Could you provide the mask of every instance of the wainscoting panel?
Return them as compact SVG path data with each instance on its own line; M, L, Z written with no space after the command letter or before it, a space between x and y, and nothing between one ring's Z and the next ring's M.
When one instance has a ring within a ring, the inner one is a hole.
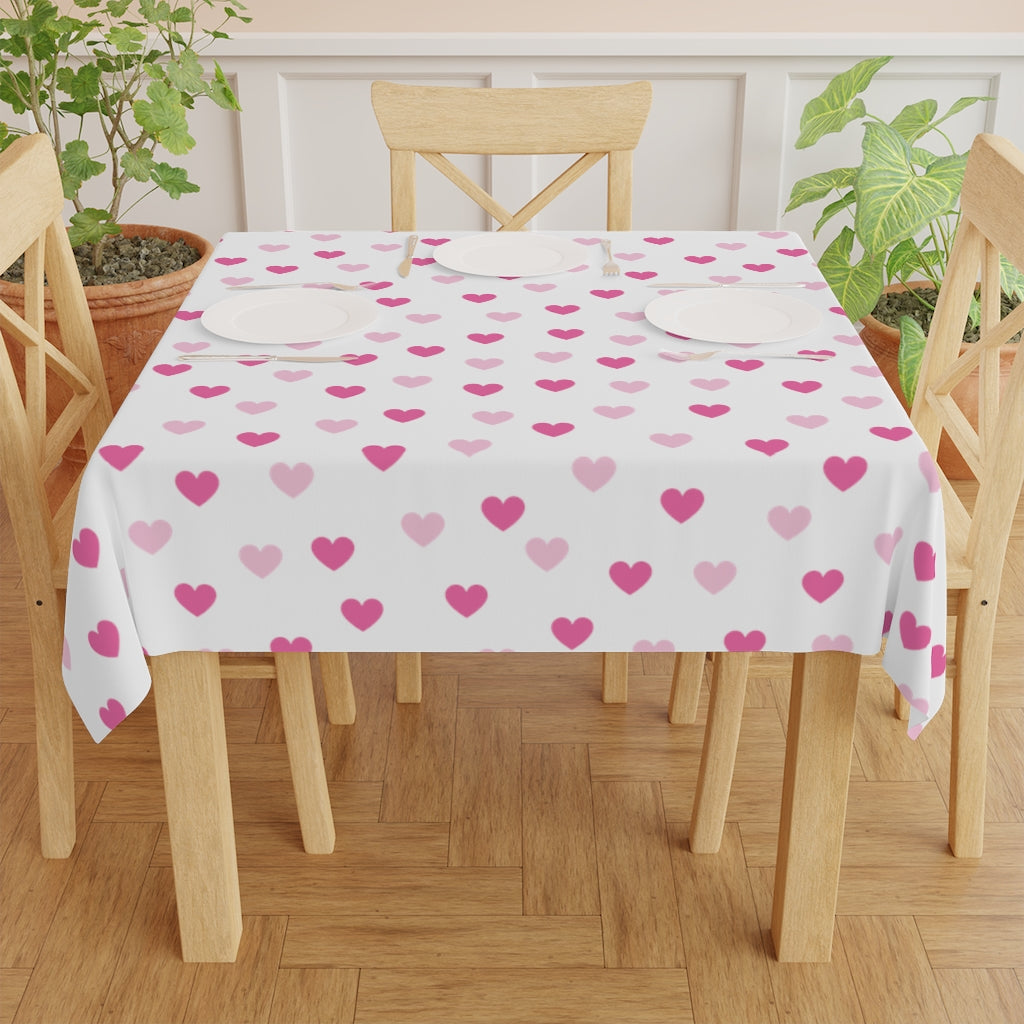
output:
M1024 34L929 35L885 37L870 35L434 35L246 35L218 43L206 56L216 58L236 87L243 109L237 118L209 105L198 106L191 120L198 145L185 163L203 191L175 203L162 195L147 196L133 212L133 219L179 225L214 239L227 230L291 228L374 229L389 225L388 158L368 98L374 79L481 87L532 87L614 83L648 78L655 85L651 114L634 161L634 227L641 228L769 229L783 227L799 231L817 254L821 246L810 239L819 208L784 214L792 183L809 173L859 162L860 134L854 126L806 151L794 150L802 107L837 72L872 54L896 55L866 92L867 110L887 120L907 103L933 97L941 112L962 95L990 96L944 125L955 147L966 148L977 131L996 131L1024 147ZM461 165L514 209L566 165L564 158L490 160L466 156ZM487 219L433 169L421 162L418 182L422 228L487 229ZM536 229L598 227L604 218L604 169L596 168L533 223Z

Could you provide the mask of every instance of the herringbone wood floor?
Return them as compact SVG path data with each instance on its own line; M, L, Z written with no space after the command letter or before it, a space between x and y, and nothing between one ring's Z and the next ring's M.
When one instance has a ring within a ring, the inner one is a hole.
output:
M1019 513L1004 587L994 675L986 851L981 861L957 861L945 846L949 709L913 744L890 713L890 685L874 660L865 661L832 963L785 966L774 961L768 929L787 711L788 658L760 656L751 678L727 829L720 854L695 857L685 841L704 723L670 727L665 716L671 656L634 655L629 705L601 705L598 655L428 655L422 706L395 706L392 697L393 662L387 655L352 656L359 716L354 727L324 727L324 746L339 831L336 853L316 859L302 853L274 692L266 683L225 683L245 931L236 965L185 965L180 960L153 709L149 702L100 747L78 732L79 841L71 860L43 861L38 848L29 652L18 568L6 523L0 520L0 612L2 616L0 887L0 1023L257 1022L627 1024L644 1022L974 1024L1024 1020L1024 511Z

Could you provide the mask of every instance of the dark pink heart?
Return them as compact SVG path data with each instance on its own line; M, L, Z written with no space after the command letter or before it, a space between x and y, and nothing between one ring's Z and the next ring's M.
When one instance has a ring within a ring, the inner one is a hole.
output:
M661 496L660 501L663 508L676 522L683 523L693 517L703 505L705 500L703 492L695 487L682 492L675 488L665 489Z
M122 471L132 463L144 449L142 445L130 445L122 446L114 444L109 444L100 448L99 453L104 460L115 469Z
M395 464L406 451L404 447L400 445L381 446L377 445L370 445L362 448L363 455L369 462L381 471L385 471Z
M546 422L539 422L532 424L532 429L546 436L553 437L561 436L573 430L575 426L571 423L567 422L550 423Z
M344 565L350 558L354 551L354 544L350 538L344 536L331 539L321 536L314 539L311 545L312 552L317 559L330 570L335 571Z

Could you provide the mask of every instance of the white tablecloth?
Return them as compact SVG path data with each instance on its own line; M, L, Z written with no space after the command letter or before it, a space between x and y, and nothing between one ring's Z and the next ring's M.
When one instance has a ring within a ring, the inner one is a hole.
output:
M411 276L396 276L405 236L357 232L230 233L220 244L86 469L79 501L68 590L64 663L68 693L97 741L145 698L150 679L143 655L181 650L641 651L648 650L844 650L874 654L888 631L884 665L911 702L910 735L916 736L943 699L946 602L942 510L932 460L797 237L787 233L629 232L612 236L622 276L602 278L598 238L575 233L590 261L557 275L512 279L455 274L431 260L441 237L422 238ZM643 317L658 280L807 282L811 287L786 291L822 310L822 326L799 340L726 350L705 361L677 363L660 355L708 348L665 335ZM284 349L226 341L203 328L199 316L235 283L282 281L358 281L379 309L375 322L355 335ZM357 363L290 364L258 360L260 353L356 353ZM204 351L249 354L246 362L180 363L177 355ZM828 354L824 361L778 358L800 350Z

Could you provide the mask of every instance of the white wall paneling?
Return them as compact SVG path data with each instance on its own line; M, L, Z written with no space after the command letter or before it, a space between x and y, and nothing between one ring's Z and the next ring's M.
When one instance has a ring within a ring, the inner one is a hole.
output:
M896 56L865 95L869 111L889 118L906 103L932 96L943 108L963 94L994 97L957 116L947 127L956 146L966 148L976 131L997 131L1024 147L1024 35L910 36L820 35L579 35L383 35L267 36L246 33L211 50L235 84L244 110L237 119L207 104L192 116L198 144L187 164L202 193L175 203L157 194L146 199L134 212L139 220L177 224L213 238L230 229L380 228L389 226L387 155L369 103L369 84L376 79L486 87L594 84L649 79L655 85L651 114L635 159L634 225L638 228L793 228L809 239L816 212L783 213L793 181L813 171L859 162L859 133L851 130L800 153L793 148L801 109L832 75L864 57L886 53ZM469 159L463 165L513 209L559 171L564 160ZM483 216L431 168L421 162L419 181L422 227L483 229ZM538 228L580 228L603 224L603 169L594 169L535 223Z

